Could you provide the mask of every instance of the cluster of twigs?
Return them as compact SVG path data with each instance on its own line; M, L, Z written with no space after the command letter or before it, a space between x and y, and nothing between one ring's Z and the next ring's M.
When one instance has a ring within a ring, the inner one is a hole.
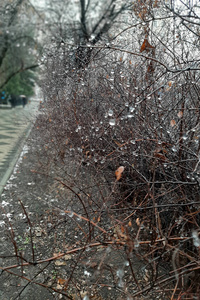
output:
M165 283L169 283L168 289L171 299L182 299L185 294L199 293L199 286L196 280L199 275L199 174L199 88L195 81L195 72L180 73L172 82L169 77L159 73L153 75L155 79L146 80L145 73L145 60L143 69L132 65L131 61L125 62L118 56L113 59L112 49L102 50L107 57L102 65L101 60L95 62L91 66L81 70L74 69L69 65L69 69L65 71L65 85L59 80L59 90L55 92L50 88L46 90L48 100L43 107L44 113L38 123L38 127L47 133L43 137L43 146L47 154L49 171L53 168L64 187L72 192L83 207L84 213L83 217L90 223L86 237L90 236L88 243L91 242L91 233L92 227L99 228L105 213L109 221L109 229L116 233L117 237L111 244L124 244L128 255L140 247L140 259L148 262L152 269L152 275L148 287L134 292L133 296L140 295L145 291L158 287L165 292ZM169 265L169 273L167 278L163 279L155 272L161 264ZM110 233L102 227L103 245L107 245ZM54 82L59 77L55 73L47 78L49 83ZM116 171L121 165L123 170L118 178ZM72 169L68 161L76 161L76 165ZM62 63L57 71L62 74ZM50 61L48 68L53 67ZM79 197L79 192L84 194ZM95 222L90 221L95 218Z
M199 193L200 189L199 164L199 90L192 72L182 73L173 81L163 74L154 74L155 79L144 77L146 68L145 60L142 56L140 67L113 55L112 49L103 49L101 55L105 56L103 62L100 58L84 69L73 68L70 61L66 67L67 53L64 66L62 61L49 58L44 86L46 100L41 106L41 112L36 123L37 137L43 156L38 160L43 169L32 171L51 177L60 193L64 206L53 207L50 214L57 210L62 213L64 219L54 218L49 215L49 220L53 223L51 231L56 236L61 224L65 223L67 228L74 229L73 236L77 235L77 242L70 240L67 250L63 249L60 242L60 252L55 254L53 245L51 256L41 259L36 258L33 243L34 229L24 207L21 203L30 228L30 248L33 257L29 260L19 253L12 229L11 236L17 260L16 264L2 268L2 271L19 276L29 282L38 284L73 300L73 289L79 292L79 298L86 299L96 290L102 298L101 289L113 290L129 300L148 295L150 300L157 296L161 299L192 299L199 294L200 261L199 256L200 246L199 229ZM73 253L73 261L69 263L69 274L57 278L59 286L40 283L23 275L23 267L42 265L41 272L54 262ZM84 273L88 278L86 290L87 294L82 294L77 271L84 262L86 265ZM115 265L109 265L105 259L114 251L122 253L122 260L116 255ZM88 271L92 258L101 250L103 254L98 262L94 263L95 272ZM136 271L134 264L135 258L143 265ZM21 273L10 271L21 266ZM115 297L107 295L107 299ZM117 267L122 262L123 266ZM110 273L105 276L104 272Z

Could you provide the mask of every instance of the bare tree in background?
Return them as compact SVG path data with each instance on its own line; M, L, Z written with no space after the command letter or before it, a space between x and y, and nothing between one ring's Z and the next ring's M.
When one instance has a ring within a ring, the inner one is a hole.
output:
M38 65L37 56L37 52L36 48L37 42L35 38L36 26L32 25L36 22L36 18L33 13L33 8L28 1L24 0L18 0L16 1L5 1L1 3L0 8L1 23L0 44L0 72L1 76L0 85L1 88L7 84L9 80L19 73L27 70L36 68Z
M73 1L69 1L61 5L51 0L49 5L51 8L49 11L50 17L49 24L53 24L55 30L55 24L57 28L56 39L59 44L63 42L67 44L72 44L74 49L74 55L77 67L81 68L88 65L91 60L92 48L85 48L86 45L96 45L100 41L107 43L111 40L109 36L109 30L113 27L115 27L115 23L120 15L129 11L132 5L130 1L119 1L115 0L103 1L92 1L80 0L75 3Z

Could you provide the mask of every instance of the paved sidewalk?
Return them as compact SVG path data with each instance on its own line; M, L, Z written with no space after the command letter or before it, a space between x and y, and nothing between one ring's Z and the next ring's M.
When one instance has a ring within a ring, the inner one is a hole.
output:
M18 200L21 200L30 218L32 226L33 233L41 228L45 213L47 207L53 203L49 200L52 196L48 191L51 186L47 178L31 172L38 164L38 151L39 147L33 138L35 129L34 125L26 141L23 138L22 151L12 174L6 184L4 190L0 196L0 300L14 300L18 299L29 300L51 300L56 299L48 289L23 279L23 278L1 271L3 267L18 263L18 261L15 256L14 243L13 237L11 233L10 226L12 226L14 237L18 247L19 255L24 255L28 260L32 259L29 234L29 226L26 217ZM23 274L26 278L30 278L34 281L44 282L44 275L39 266L30 266L23 270ZM46 247L47 242L43 243L44 237L44 233L38 236L34 235L34 243L36 248L37 242L42 244L35 249L36 258L39 259L39 256L45 257L47 250L50 257L49 251L52 249L48 246ZM21 269L10 270L17 274L21 274ZM47 241L50 237L46 235ZM52 245L52 240L49 241Z
M24 143L34 121L35 117L37 113L37 109L38 103L32 102L24 108L20 106L13 109L0 109L0 195L2 190L8 179L11 174L15 164L21 152Z

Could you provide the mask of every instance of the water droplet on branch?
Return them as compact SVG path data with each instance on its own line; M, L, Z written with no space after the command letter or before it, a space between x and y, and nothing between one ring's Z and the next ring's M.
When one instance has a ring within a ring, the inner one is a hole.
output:
M110 118L109 123L111 126L115 126L116 124L116 120L115 119L111 119Z

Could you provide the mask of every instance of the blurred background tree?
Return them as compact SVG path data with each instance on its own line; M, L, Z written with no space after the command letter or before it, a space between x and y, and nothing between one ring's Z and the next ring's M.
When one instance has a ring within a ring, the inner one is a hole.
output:
M111 0L107 1L96 1L98 0L90 1L83 0L71 1L63 1L61 4L54 0L47 0L46 12L48 12L47 17L49 29L51 30L51 40L56 43L57 49L64 45L72 49L72 64L79 69L87 66L92 61L93 57L94 49L87 47L88 45L94 46L100 41L108 44L111 40L110 29L119 26L119 16L126 14L132 9L132 1Z
M15 95L20 95L22 94L28 96L28 97L33 95L34 93L34 86L36 78L36 77L35 73L29 70L19 73L10 79L8 83L5 85L4 90L6 94L6 95L17 94Z
M27 0L15 0L9 1L0 1L0 14L1 18L0 27L0 90L8 93L19 94L24 93L22 94L32 95L34 91L34 83L36 79L36 75L33 74L38 66L38 54L39 46L36 38L37 34L37 28L34 26L36 19L34 15L35 12L33 7Z

